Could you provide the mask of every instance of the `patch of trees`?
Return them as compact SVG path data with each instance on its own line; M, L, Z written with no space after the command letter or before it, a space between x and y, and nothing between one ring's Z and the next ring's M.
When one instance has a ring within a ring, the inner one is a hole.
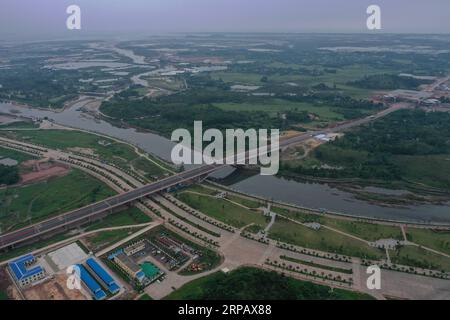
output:
M285 129L300 122L310 122L309 113L293 109L287 112L284 120L281 116L274 117L265 112L245 111L225 111L213 105L217 103L246 103L263 104L267 103L267 98L251 96L220 89L216 87L206 87L202 88L192 88L187 91L172 95L152 99L146 98L139 100L127 100L128 97L118 96L113 100L104 102L101 107L101 111L110 116L136 126L159 132L168 136L175 128L192 128L195 120L203 120L204 128L215 128L219 129L238 128L246 129L251 128L274 128Z
M383 90L408 89L417 89L420 85L425 84L431 83L431 81L427 80L416 79L411 77L404 77L396 75L388 74L380 74L378 75L374 75L366 76L360 80L352 81L348 82L348 85L366 89Z
M0 70L0 82L3 86L0 90L0 100L11 100L25 103L38 107L62 107L65 102L76 97L79 83L77 79L73 78L76 72L72 75L65 71L53 71L46 69L35 69L27 65L27 67L21 68Z
M18 183L20 178L18 166L14 166L10 167L11 166L0 165L0 185L6 184L7 185L12 185Z
M419 110L400 110L383 119L364 126L358 130L350 132L342 139L336 140L332 145L345 149L362 150L376 154L413 155L422 155L445 154L450 152L450 114L441 112L433 112L429 113Z
M204 300L314 300L350 298L347 291L338 289L333 291L328 287L298 280L281 275L275 272L270 272L246 267L235 270L228 274L222 273L216 273L203 280L201 284L194 290L184 290L177 298L181 299Z
M439 99L441 103L450 103L450 98L448 97L443 96Z

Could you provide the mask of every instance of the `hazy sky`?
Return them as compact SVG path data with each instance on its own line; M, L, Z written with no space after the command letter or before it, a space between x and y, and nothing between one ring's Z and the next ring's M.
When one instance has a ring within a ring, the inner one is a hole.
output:
M384 32L450 33L450 0L444 0L69 0L0 0L0 40L26 36L30 37L49 38L60 35L69 35L64 24L67 18L66 9L71 4L80 5L82 12L82 31L70 31L79 35L100 34L124 34L131 33L150 34L172 32L218 32L222 31L241 32L366 32L366 8L371 4L378 4L382 10L382 26Z

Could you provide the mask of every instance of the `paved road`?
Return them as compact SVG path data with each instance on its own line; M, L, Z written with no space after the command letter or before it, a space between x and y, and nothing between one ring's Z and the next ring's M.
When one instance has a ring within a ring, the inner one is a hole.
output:
M198 167L142 187L138 188L126 193L117 195L107 199L67 213L57 216L41 222L12 232L4 235L0 236L0 250L15 244L40 236L62 227L72 225L84 219L104 212L136 200L198 177L207 175L225 166L223 165L204 165ZM402 108L407 108L408 104L395 104L375 115L349 122L341 124L333 128L310 132L280 142L280 150L303 143L316 135L323 134L340 132L356 126L359 126L387 115ZM247 158L250 152L246 152Z

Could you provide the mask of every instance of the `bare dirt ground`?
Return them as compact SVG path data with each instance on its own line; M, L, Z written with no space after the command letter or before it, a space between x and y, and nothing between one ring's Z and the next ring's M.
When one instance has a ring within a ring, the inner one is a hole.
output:
M311 140L307 140L303 146L299 146L297 147L291 148L282 153L282 160L289 161L301 160L302 159L308 156L311 151L315 149L319 146L325 142L314 139L309 139Z
M74 151L74 152L83 154L91 156L96 156L95 151L96 150L89 148L85 148L76 147L72 148L68 148L69 151Z
M61 164L53 163L47 161L37 160L30 160L25 162L20 166L24 169L24 173L21 174L21 184L29 184L47 180L52 177L60 177L65 175L70 172L70 168L67 166Z
M54 278L37 285L23 291L23 293L27 300L86 300L83 294L78 290L69 290L66 285L67 277L63 274L57 274Z
M13 284L12 284L5 268L0 268L0 291L7 294L10 299L14 299L15 298L20 299L20 297L18 293Z

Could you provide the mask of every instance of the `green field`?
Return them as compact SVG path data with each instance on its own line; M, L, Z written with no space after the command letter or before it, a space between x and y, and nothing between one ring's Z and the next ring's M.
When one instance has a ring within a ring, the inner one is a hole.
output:
M24 121L18 121L16 122L15 122L7 124L0 124L0 129L12 128L19 129L24 129L37 128L40 126L37 124L32 122Z
M265 204L261 201L243 198L243 197L233 195L229 193L227 193L226 198L232 201L240 204L249 208L256 209L261 207ZM200 193L207 195L215 195L221 192L208 188L201 186L203 185L195 184L197 185L193 185L186 189L186 191L190 191Z
M288 82L293 82L303 86L314 86L323 83L330 87L336 85L337 89L341 90L346 94L356 98L368 98L376 91L354 87L347 84L350 81L358 80L366 76L389 73L393 71L392 69L380 69L371 67L367 65L360 65L356 64L340 68L335 68L336 73L327 73L325 72L321 75L312 75L302 74L294 70L303 69L322 71L324 67L318 66L304 65L288 63L278 61L268 64L268 67L286 69L290 71L295 71L286 75L276 74L268 76L269 82L272 83L282 84ZM227 72L215 72L210 75L215 81L220 79L227 83L250 85L266 85L261 80L263 75L255 73L229 71Z
M390 255L392 263L399 264L416 267L448 272L450 272L450 258L435 254L425 250L419 247L413 246L407 246L399 248L396 252L390 251Z
M153 220L139 209L135 207L131 207L123 211L110 215L99 221L90 225L85 231L90 231L98 229L113 227L125 226L142 224L151 222Z
M401 240L403 240L403 235L402 235L400 227L397 227L380 224L359 222L354 222L345 220L333 219L326 219L325 225L356 236L369 241L375 241L381 239L386 239L391 238Z
M273 207L272 210L278 213L301 222L303 223L310 222L316 222L358 237L370 241L375 241L380 239L395 238L393 239L403 240L403 237L400 229L401 228L387 225L355 221L334 218L327 216L306 213L298 211L293 211L281 208Z
M420 229L408 228L406 232L408 240L418 244L450 255L450 231L441 231L435 230L437 231L426 229Z
M382 252L377 249L370 247L362 242L340 234L333 231L322 228L320 230L316 231L301 225L278 218L272 227L269 232L269 237L273 239L307 248L319 250L334 253L364 258L378 259L382 257Z
M262 202L255 201L257 200L252 200L240 197L233 195L227 194L226 199L228 199L232 201L240 204L249 208L253 209L257 209L265 206L265 204L261 201Z
M332 290L328 287L294 279L279 274L274 272L263 271L255 268L244 267L233 271L228 274L220 272L195 280L183 286L166 297L167 300L339 300L374 299L367 295L340 289L336 289Z
M252 211L231 203L222 199L217 199L213 197L187 193L181 193L176 197L181 201L205 214L225 223L238 228L241 228L247 225L254 223L261 226L265 226L267 224L266 219L261 213Z
M19 162L19 164L22 162L33 159L35 159L33 156L20 152L5 148L0 147L0 159L3 158L10 158L15 160Z
M134 230L126 229L119 229L121 230L107 231L102 231L98 233L93 236L89 236L88 239L89 242L92 246L91 250L95 251L108 246L109 245L119 241L125 238L130 235L134 232L138 231L138 229L132 229Z
M47 181L27 186L4 189L0 190L0 221L3 232L9 231L23 227L29 224L38 222L49 217L82 207L114 195L114 191L102 183L79 170L72 170L69 174L63 177L52 178Z
M327 270L337 272L349 274L352 274L353 272L351 268L349 269L344 269L321 264L314 263L313 261L307 261L294 258L287 256L280 256L280 259L291 262L304 265Z
M2 291L0 291L0 300L9 300L9 298L6 292Z

